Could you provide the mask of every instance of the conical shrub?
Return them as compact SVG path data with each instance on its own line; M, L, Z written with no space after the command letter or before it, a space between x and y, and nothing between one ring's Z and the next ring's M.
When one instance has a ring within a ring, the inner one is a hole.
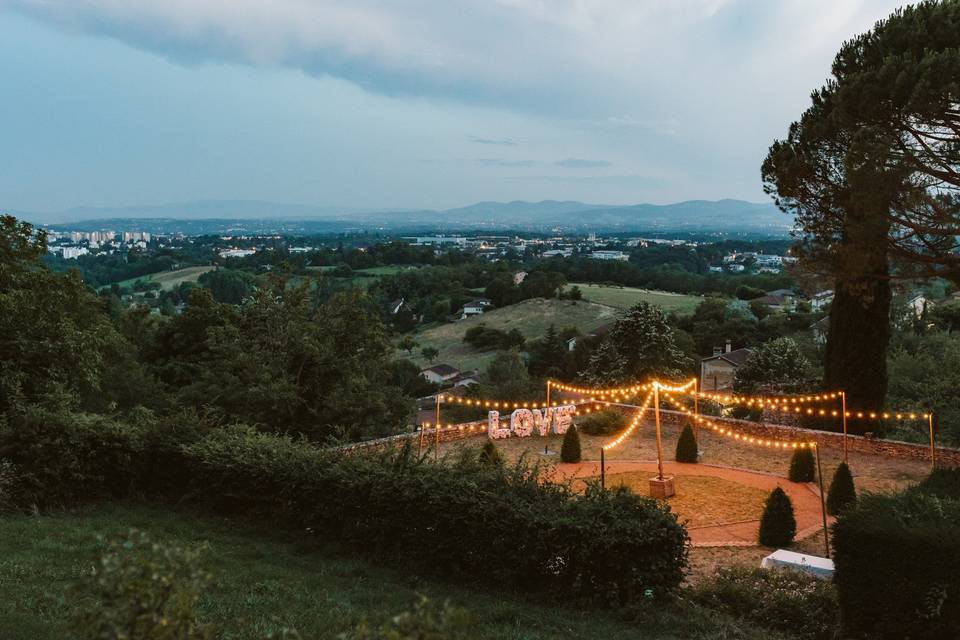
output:
M796 533L796 522L792 503L790 499L781 487L776 487L771 493L766 502L765 508L761 518L759 530L759 541L761 545L776 547L788 546L792 541Z
M488 438L479 455L479 460L482 465L490 467L501 467L503 464L503 458L499 449L493 440Z
M804 447L795 450L791 459L788 477L792 482L812 482L815 478L815 460L812 448Z
M842 462L836 470L829 487L826 502L827 512L831 515L837 515L842 511L851 506L855 503L857 498L856 491L851 471L846 463Z
M698 462L698 445L691 425L688 422L684 427L678 439L676 447L675 461L685 463L694 463Z
M571 425L566 432L562 443L560 455L562 462L569 463L581 462L581 445L578 431L575 425Z

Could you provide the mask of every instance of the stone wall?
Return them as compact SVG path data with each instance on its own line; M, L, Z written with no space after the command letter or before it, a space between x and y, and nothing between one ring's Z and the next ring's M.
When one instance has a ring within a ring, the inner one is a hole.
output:
M400 448L409 442L413 447L420 447L420 430L383 438L344 445L335 449L346 452L375 449ZM450 442L486 434L487 426L487 420L480 420L442 428L439 435L440 442ZM423 432L423 450L429 449L436 441L437 433L435 428L425 428Z

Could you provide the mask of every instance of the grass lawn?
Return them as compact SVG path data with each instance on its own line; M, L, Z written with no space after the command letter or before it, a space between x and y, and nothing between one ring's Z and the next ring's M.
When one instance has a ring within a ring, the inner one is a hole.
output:
M432 346L441 352L435 362L450 364L462 370L482 369L494 358L495 352L478 352L462 341L467 330L482 323L489 327L507 331L516 327L528 340L544 335L550 325L554 324L558 330L573 326L585 333L601 325L612 322L617 316L619 311L609 306L582 301L576 302L552 299L531 299L500 309L495 309L481 315L454 322L434 326L420 331L413 336L419 346L414 352L412 359L423 367L427 362L419 355L421 347ZM400 357L407 357L405 352L397 352Z
M285 626L298 628L304 639L335 638L364 619L377 626L410 607L420 594L467 608L477 622L472 630L476 639L512 639L585 638L663 640L733 638L745 640L776 639L778 635L683 602L659 603L630 618L610 611L585 610L542 596L535 599L519 594L476 590L464 576L452 584L423 579L409 572L377 567L364 560L340 555L330 549L282 538L278 533L258 530L239 522L138 505L111 505L77 513L0 516L0 638L7 640L60 640L65 637L65 623L74 605L69 590L76 578L91 565L104 545L97 537L121 534L133 527L148 532L154 540L186 544L208 543L207 568L214 576L214 584L202 598L201 613L205 621L220 625L225 639L259 639L267 631Z
M626 287L612 286L582 283L570 283L581 288L584 300L611 306L624 311L642 300L660 306L666 313L675 312L682 314L691 314L702 299L701 297L688 295Z
M209 265L201 266L187 267L182 269L171 271L166 271L130 279L125 280L118 283L120 287L132 287L137 281L146 283L153 282L160 283L162 290L170 290L177 287L182 283L187 282L196 282L202 274L215 269L215 267Z

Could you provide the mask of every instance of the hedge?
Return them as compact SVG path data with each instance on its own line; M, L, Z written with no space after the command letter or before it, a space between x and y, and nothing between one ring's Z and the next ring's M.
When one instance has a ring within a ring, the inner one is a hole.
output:
M659 596L675 591L683 579L687 550L687 533L669 507L625 490L603 491L592 485L579 495L566 485L543 482L538 468L522 464L493 468L468 449L439 463L417 456L411 449L385 453L334 453L288 437L267 434L242 426L196 430L186 427L182 445L173 427L148 420L134 427L115 420L93 425L94 419L81 416L74 420L63 419L14 419L10 427L29 425L29 432L12 428L0 430L0 451L12 451L12 461L28 483L19 497L39 506L68 504L137 495L188 502L206 510L261 521L290 531L308 532L339 545L398 564L447 576L467 576L500 588L549 593L563 598L618 603L642 596L648 590ZM173 467L160 467L149 462L157 457Z
M960 625L960 501L940 498L917 491L909 491L901 495L862 495L854 507L843 512L833 527L834 557L843 631L850 636L889 639L911 638L915 640L955 638Z

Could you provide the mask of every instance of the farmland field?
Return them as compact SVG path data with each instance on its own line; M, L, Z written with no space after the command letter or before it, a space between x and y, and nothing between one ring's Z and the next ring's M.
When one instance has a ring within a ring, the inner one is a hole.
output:
M667 313L674 312L685 314L692 313L702 298L695 296L627 287L613 286L582 283L571 283L571 286L576 285L581 289L584 300L607 305L623 310L627 309L641 301L646 301L659 306Z
M619 311L611 306L582 301L575 303L570 301L551 299L532 299L500 309L496 309L481 315L451 323L434 326L421 331L413 336L418 345L411 358L420 365L427 366L426 362L419 354L420 348L431 346L437 348L440 353L436 361L453 365L461 370L482 369L493 359L495 351L479 352L462 342L466 330L482 323L489 327L507 331L517 328L528 340L542 336L552 323L559 330L574 326L585 333L600 326L615 321ZM406 357L405 351L397 354Z
M188 267L172 271L165 271L126 280L116 283L121 287L131 287L138 281L146 283L153 282L160 283L162 290L170 290L178 287L181 283L188 282L196 282L202 274L215 269L215 267L209 265Z

